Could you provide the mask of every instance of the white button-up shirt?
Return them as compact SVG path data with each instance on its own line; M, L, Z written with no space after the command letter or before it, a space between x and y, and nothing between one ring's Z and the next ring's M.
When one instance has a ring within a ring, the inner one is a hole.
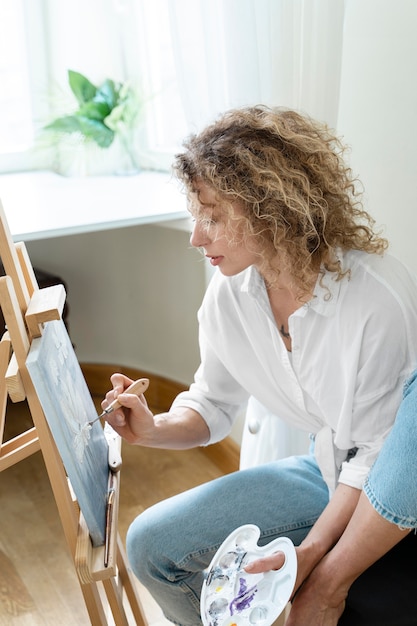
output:
M343 270L349 269L349 275L337 282L334 274L326 273L317 283L313 298L289 317L289 329L292 340L292 355L287 352L275 322L263 279L253 266L233 277L225 277L218 271L212 279L199 312L201 363L190 390L179 395L172 406L188 406L198 411L206 421L210 431L210 444L219 441L229 433L233 422L251 395L273 413L297 427L315 435L315 455L329 488L333 490L337 481L360 488L392 425L402 396L402 384L417 364L417 284L414 278L398 260L389 255L381 256L351 251L340 255ZM356 456L346 461L348 450L357 448Z

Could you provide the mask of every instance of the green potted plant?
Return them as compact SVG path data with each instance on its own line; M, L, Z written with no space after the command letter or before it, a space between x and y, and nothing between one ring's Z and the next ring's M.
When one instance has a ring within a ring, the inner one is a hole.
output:
M59 142L63 135L75 137L77 143L83 142L92 143L102 149L108 149L118 138L122 151L122 155L127 161L124 168L133 172L138 170L133 143L135 131L137 127L142 106L137 90L128 83L120 83L108 78L97 86L81 73L69 69L68 74L69 86L76 100L77 108L69 114L58 117L44 127L45 131L54 132Z

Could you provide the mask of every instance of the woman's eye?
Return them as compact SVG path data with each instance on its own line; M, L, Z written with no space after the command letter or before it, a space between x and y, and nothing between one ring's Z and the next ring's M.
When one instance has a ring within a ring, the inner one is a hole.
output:
M209 228L218 227L219 223L219 219L218 216L202 215L196 215L191 214L190 216L192 224L196 224L203 228L207 229Z
M215 222L215 220L208 216L200 215L198 216L193 216L193 222L197 223L201 226L206 227L213 225Z

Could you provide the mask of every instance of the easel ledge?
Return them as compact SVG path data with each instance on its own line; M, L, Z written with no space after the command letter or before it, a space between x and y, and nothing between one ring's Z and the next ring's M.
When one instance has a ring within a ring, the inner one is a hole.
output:
M110 519L110 527L105 530L109 537L107 563L105 566L105 559L106 545L93 547L86 522L80 510L79 513L79 523L76 548L74 561L80 580L85 584L97 582L117 575L117 550L118 528L118 517L120 493L120 473L109 470L112 478L112 487L114 490L114 502ZM75 495L74 496L74 503L77 507Z
M118 532L118 513L120 482L120 472L112 473L115 498L111 521L107 568L104 564L104 546L93 548L88 529L64 469L63 464L26 366L26 360L33 338L40 337L45 323L54 320L60 319L66 296L64 287L60 285L39 290L30 261L23 243L13 244L3 208L0 201L0 257L7 275L0 278L0 305L8 330L0 340L0 381L5 381L0 386L0 471L12 466L39 450L42 452L67 543L72 557L91 622L95 626L106 626L110 623L119 626L129 626L123 602L124 594L129 604L137 626L146 626L146 619ZM27 399L34 426L11 440L3 442L8 395L13 402ZM103 585L106 603L98 587L99 583ZM112 621L108 622L108 608L112 616Z

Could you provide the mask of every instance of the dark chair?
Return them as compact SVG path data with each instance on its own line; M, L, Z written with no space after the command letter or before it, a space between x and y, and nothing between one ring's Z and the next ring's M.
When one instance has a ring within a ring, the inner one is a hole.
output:
M394 548L360 576L352 586L349 593L345 610L337 626L417 626L417 535L412 531Z
M63 279L57 276L36 268L34 268L34 272L40 289L60 284L64 285L66 291L67 291L67 287ZM68 315L68 305L66 300L62 314L62 318L69 334ZM0 340L5 331L5 324L1 309L0 310ZM2 262L0 260L0 276L5 276L5 271Z

